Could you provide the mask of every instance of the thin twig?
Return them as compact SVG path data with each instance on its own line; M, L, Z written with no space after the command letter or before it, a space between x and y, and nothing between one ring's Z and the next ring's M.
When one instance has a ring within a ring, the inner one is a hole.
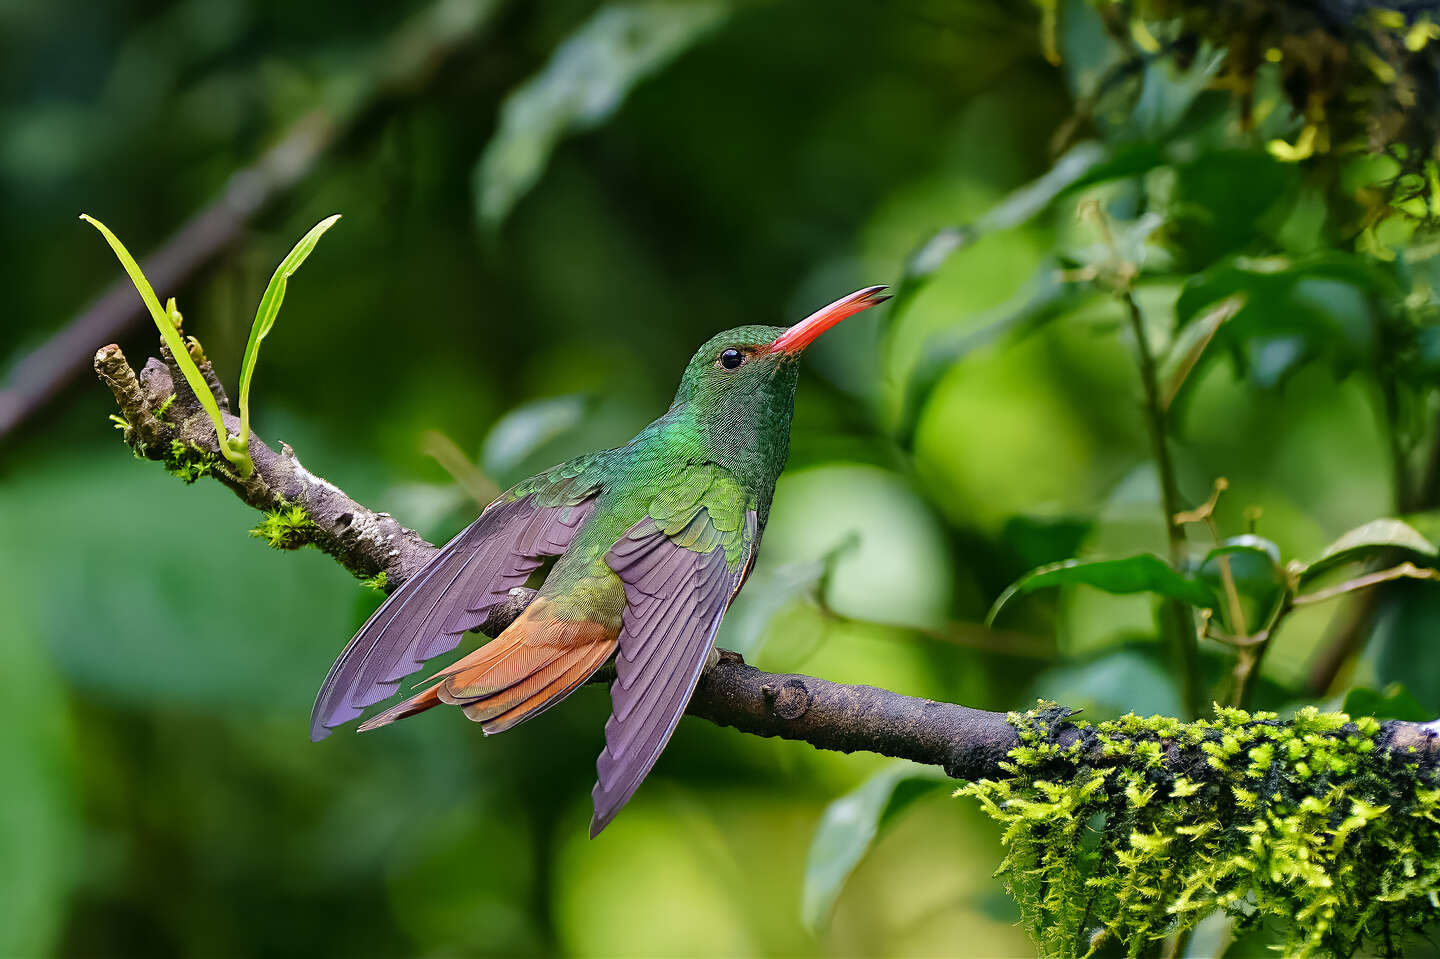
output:
M435 460L467 495L481 506L485 506L499 494L500 489L459 447L451 438L436 430L427 430L421 436L421 451Z
M1272 607L1263 627L1246 642L1237 644L1237 660L1233 671L1234 683L1231 698L1231 706L1246 708L1253 688L1252 681L1257 674L1280 620L1290 611L1295 603L1288 583L1285 590Z
M1433 569L1419 567L1408 561L1393 567L1357 577L1329 588L1298 596L1292 601L1296 606L1322 602L1352 592L1369 588L1379 584L1405 578L1440 580L1440 573Z
M1214 481L1211 495L1205 503L1195 509L1176 514L1171 518L1176 529L1190 523L1203 523L1211 536L1212 543L1217 547L1221 545L1221 536L1214 518L1214 513L1220 496L1228 487L1228 480L1224 477L1217 477ZM1229 615L1229 626L1240 637L1249 637L1249 629L1228 555L1222 555L1217 558Z

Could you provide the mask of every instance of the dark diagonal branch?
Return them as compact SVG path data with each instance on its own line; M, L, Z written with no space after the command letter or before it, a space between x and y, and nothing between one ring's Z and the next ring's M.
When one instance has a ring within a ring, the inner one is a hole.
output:
M431 77L500 8L499 0L441 0L403 25L379 53L356 95L335 106L320 106L299 118L251 165L235 172L216 197L177 229L160 247L142 259L144 272L157 290L174 291L239 240L255 217L312 173L332 146L360 126L380 108L425 86ZM144 315L144 309L128 279L121 275L96 299L47 340L15 363L11 379L0 387L0 440L55 397L83 367L96 346L121 336Z
M138 377L116 345L101 349L94 360L97 374L112 389L123 416L126 441L143 457L158 460L187 480L208 474L228 486L250 506L276 514L293 513L285 546L315 545L337 558L349 571L362 578L385 572L388 588L394 588L425 565L438 549L388 515L367 509L332 484L307 471L285 443L277 453L257 436L252 438L253 475L242 481L219 455L215 430L195 399L160 359L150 359ZM804 741L818 748L847 752L868 751L942 767L948 775L965 780L1003 776L1000 764L1019 739L1005 714L912 697L869 686L843 684L805 675L768 673L744 663L737 654L726 652L706 671L688 708L689 714L754 735ZM1435 724L1386 723L1380 734L1380 745L1404 750L1423 762L1440 762L1440 731ZM492 613L482 632L496 635L528 605L535 592L521 588ZM1081 735L1079 728L1062 723L1054 733L1059 741L1072 741ZM226 411L226 422L235 430L239 423Z

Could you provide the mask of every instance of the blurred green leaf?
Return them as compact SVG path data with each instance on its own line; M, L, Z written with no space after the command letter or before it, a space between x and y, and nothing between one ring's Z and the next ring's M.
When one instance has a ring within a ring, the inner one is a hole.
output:
M504 414L492 427L482 443L481 464L486 474L492 477L507 476L547 442L573 429L582 422L588 406L586 397L575 394L544 398L520 405Z
M792 602L815 591L825 571L824 560L784 564L767 575L752 575L722 622L715 645L738 652L748 661L754 662L762 650L766 629L773 617Z
M1310 579L1341 564L1364 560L1384 550L1401 549L1434 559L1438 548L1410 525L1398 519L1377 519L1347 532L1324 549L1318 558L1300 571L1302 581Z
M1416 346L1415 369L1423 376L1433 381L1440 377L1440 326L1424 326L1416 332Z
M1278 567L1282 561L1279 546L1272 541L1254 534L1243 534L1228 539L1222 544L1209 551L1202 562L1202 566L1209 566L1220 557L1252 554L1262 558L1267 565Z
M1055 0L1058 11L1057 53L1071 95L1078 100L1091 100L1100 92L1099 85L1119 67L1131 59L1129 46L1118 42L1109 30L1095 5L1085 0Z
M1161 400L1163 409L1170 410L1181 396L1187 384L1195 382L1190 375L1199 364L1221 326L1236 314L1243 305L1243 297L1236 295L1223 300L1207 311L1202 318L1181 328L1168 350L1162 365L1161 376Z
M1111 157L1103 144L1087 141L1070 147L1053 165L1029 183L1008 193L1005 199L991 207L969 229L968 240L973 241L986 233L1017 228L1040 215L1077 183L1094 183L1089 178L1093 171ZM907 274L930 275L940 265L939 261L927 264L914 264L907 269Z
M1106 156L1092 166L1072 184L1068 192L1073 195L1096 185L1138 177L1166 163L1168 159L1163 149L1157 144L1128 142L1107 144Z
M1206 584L1174 569L1163 559L1153 554L1145 553L1121 559L1105 560L1086 560L1072 559L1033 570L1005 590L995 602L986 618L987 625L993 623L1002 609L1014 596L1039 589L1076 584L1089 585L1113 594L1154 593L1184 602L1196 607L1213 608L1216 604L1216 595Z
M1377 619L1376 631L1364 657L1374 663L1375 683L1383 687L1393 683L1403 683L1407 691L1419 701L1432 718L1440 714L1440 669L1424 667L1433 662L1436 635L1440 635L1440 591L1431 584L1411 584L1401 581L1381 595L1386 613Z
M39 641L30 598L22 595L18 570L9 567L10 556L0 552L0 608L5 609L5 628L0 630L0 694L18 721L7 722L0 729L0 753L4 766L4 787L0 791L0 845L6 867L0 877L0 956L52 955L74 883L90 875L75 865L86 858L86 848L78 831L78 805L74 779L71 703L64 686L48 662Z
M907 761L894 761L880 770L855 789L828 806L814 835L807 858L804 881L802 917L805 924L813 933L823 929L846 882L882 831L909 805L947 779L940 770Z
M498 130L485 148L476 167L474 185L477 214L483 227L492 230L499 226L515 203L538 181L554 148L567 133L595 128L611 117L638 83L661 68L719 23L729 10L724 3L695 1L684 3L650 2L605 5L559 46L543 69L508 96L501 108Z
M1147 642L1112 648L1086 661L1064 663L1050 668L1036 676L1030 687L1027 699L1044 698L1084 710L1087 715L1135 713L1139 715L1177 715L1183 707L1173 669L1156 660L1157 649L1155 643Z
M1353 717L1369 716L1382 720L1399 720L1413 722L1427 722L1435 718L1400 682L1392 682L1379 691L1364 687L1357 687L1347 693L1341 710Z
M1295 166L1282 164L1268 155L1245 149L1205 149L1172 166L1174 177L1173 194L1167 206L1169 222L1166 239L1176 253L1178 260L1189 270L1210 267L1223 257L1253 250L1256 235L1262 231L1276 209L1285 206L1295 174Z
M909 255L902 278L895 291L894 301L884 321L888 325L893 325L913 298L925 287L929 280L954 252L972 244L987 233L1014 228L1030 221L1109 157L1107 151L1099 143L1085 142L1073 147L1063 155L1040 177L1013 191L971 224L947 227L935 232Z
M1215 339L1227 346L1237 368L1261 388L1275 387L1308 360L1327 360L1338 376L1372 365L1379 343L1379 321L1394 287L1392 279L1379 268L1357 256L1336 252L1300 259L1280 257L1234 259L1192 277L1186 283L1175 306L1177 325L1182 331L1214 305L1230 297L1243 297L1243 304L1215 333ZM1212 350L1198 360L1203 364L1214 354Z
M716 642L718 646L738 652L752 663L762 651L766 628L774 615L797 599L820 593L834 569L837 560L858 548L861 542L858 532L852 531L818 559L783 564L763 574L752 575L722 623Z
M1122 137L1155 142L1162 140L1182 121L1198 97L1207 90L1212 79L1226 59L1225 51L1208 48L1199 52L1187 68L1181 68L1173 57L1156 57L1145 63L1141 89Z
M1076 516L1040 517L1018 514L1007 521L1001 533L1001 539L1018 557L1021 563L1029 569L1060 561L1075 554L1095 526L1095 521L1091 518Z
M1021 337L1038 330L1097 295L1092 286L1065 282L1058 263L1047 261L1038 268L1026 288L1014 298L986 314L978 327L935 335L926 345L906 384L905 402L899 427L899 437L908 442L912 435L926 400L950 367L974 351L1008 337Z
M1094 171L1101 163L1109 158L1109 152L1102 144L1095 142L1082 142L1072 147L1057 159L1049 170L1031 182L1010 192L1005 198L976 221L973 228L979 234L1013 228L1026 223L1050 207L1053 202Z
M274 272L260 300L243 356L239 380L238 406L241 423L240 447L248 452L250 433L250 412L249 395L260 346L273 327L285 297L289 280L315 248L321 236L342 217L337 213L319 222L306 233L281 262Z

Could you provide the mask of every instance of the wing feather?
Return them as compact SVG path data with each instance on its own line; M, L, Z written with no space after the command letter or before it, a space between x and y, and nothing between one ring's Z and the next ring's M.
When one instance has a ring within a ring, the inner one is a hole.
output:
M330 729L358 717L364 708L392 696L399 682L427 660L455 648L462 633L482 625L493 606L503 601L511 588L522 584L545 557L563 552L588 516L596 489L581 492L575 501L541 506L533 495L492 504L473 524L450 541L423 570L389 597L361 628L335 662L321 687L312 715L311 738L317 741L328 735Z
M607 553L606 560L625 586L627 606L623 618L616 661L617 677L611 688L613 712L605 727L607 745L598 759L591 836L597 835L636 791L669 740L697 684L723 613L748 572L757 534L755 512L745 513L741 558L733 565L727 562L723 539L712 527L697 527L707 513L703 507L671 536L651 518L641 521ZM681 535L688 542L710 547L703 553L680 544Z

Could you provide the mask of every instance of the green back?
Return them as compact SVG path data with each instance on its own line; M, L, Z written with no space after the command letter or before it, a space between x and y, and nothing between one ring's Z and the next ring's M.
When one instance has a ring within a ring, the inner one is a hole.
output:
M755 511L759 530L765 527L777 479L786 462L798 367L793 355L767 353L766 348L784 329L751 325L723 333L704 343L688 364L670 409L624 446L578 457L524 481L505 494L510 500L533 494L540 505L568 507L598 493L590 519L547 579L541 594L593 617L612 618L617 627L625 598L617 580L604 564L604 554L634 525L648 516L671 536L679 536L702 507L708 515L709 525L701 531L690 530L680 544L703 553L721 545L732 568L746 560L753 545L746 536L745 513ZM719 362L720 355L730 349L740 350L745 360L733 370Z

